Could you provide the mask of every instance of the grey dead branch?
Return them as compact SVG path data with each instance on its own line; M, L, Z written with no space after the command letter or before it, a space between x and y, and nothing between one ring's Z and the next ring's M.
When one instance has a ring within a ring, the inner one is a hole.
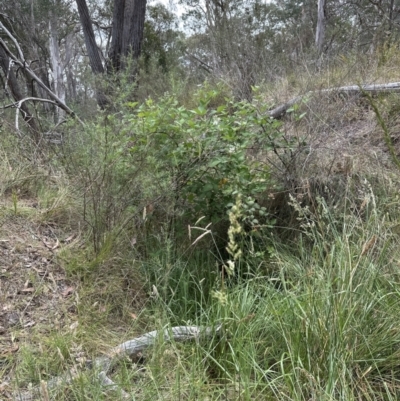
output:
M222 327L219 325L213 328L209 327L189 326L178 326L163 330L155 330L147 333L141 336L125 342L111 349L107 356L102 356L95 359L88 368L96 371L96 375L99 382L103 386L110 390L119 391L122 397L126 399L132 396L122 389L108 377L108 373L117 362L126 357L135 357L147 348L155 344L157 340L161 338L167 342L182 342L194 340L197 341L204 338L209 338L217 334ZM54 398L48 395L48 390L55 390L70 383L82 373L74 367L64 374L52 379L47 382L42 381L41 385L28 392L16 392L13 398L17 401L33 401L39 394L43 397L46 396L52 399Z
M74 118L75 118L83 124L83 123L75 113L75 112L66 105L64 101L57 96L50 88L48 88L29 66L30 64L25 58L23 54L22 50L19 44L10 31L6 28L2 22L0 22L0 28L8 37L13 43L18 52L18 56L15 55L9 48L4 40L0 37L0 45L3 49L12 62L12 63L21 68L26 72L29 77L33 80L46 92L49 97L59 108L63 110L69 115ZM30 99L19 99L18 98L19 102L23 102ZM11 65L8 67L11 68ZM15 106L18 108L18 105Z
M280 118L292 107L296 104L298 104L309 98L317 96L321 94L348 95L362 95L366 93L373 95L380 93L387 93L400 92L400 82L393 82L395 83L379 84L354 85L324 89L317 91L310 91L305 94L297 96L285 103L280 105L269 111L269 116L274 119Z

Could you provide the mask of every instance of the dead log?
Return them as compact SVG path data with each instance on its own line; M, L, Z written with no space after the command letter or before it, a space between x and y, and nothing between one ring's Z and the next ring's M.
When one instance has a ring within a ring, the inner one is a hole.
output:
M374 94L383 93L387 93L400 92L400 82L393 82L395 83L382 84L360 85L354 85L324 89L317 91L310 91L303 95L300 95L292 99L285 103L280 105L269 111L269 116L274 119L278 119L282 117L292 106L301 102L306 98L315 96L322 93L342 94L353 95L358 94L362 96L365 93Z

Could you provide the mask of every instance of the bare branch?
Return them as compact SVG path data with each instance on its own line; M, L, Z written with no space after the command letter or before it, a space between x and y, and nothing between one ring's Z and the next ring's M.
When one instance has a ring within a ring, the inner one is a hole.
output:
M202 68L209 73L212 73L213 69L214 68L210 66L206 63L196 56L187 52L186 53L189 58L191 58L199 63L201 67Z
M27 64L24 58L20 47L16 45L20 54L22 61L15 56L10 50L7 45L1 37L0 40L0 44L4 50L13 62L20 67L25 70L25 71L29 77L36 81L39 86L47 92L49 96L57 105L57 106L66 111L67 114L75 118L82 124L84 123L80 120L73 110L68 107L53 91L46 86L43 82L31 69ZM16 43L15 39L12 35L4 26L0 21L0 28L4 30L13 42Z
M15 126L17 131L19 132L19 122L18 118L19 114L18 111L23 111L21 108L22 104L26 101L32 100L33 101L38 101L43 102L50 103L54 105L59 106L57 103L51 100L40 98L31 97L27 97L11 105L5 106L3 108L15 107L16 109Z
M18 51L20 59L25 63L25 61L22 50L17 41L8 29L0 22L0 29L3 29L4 31L7 35L13 42Z

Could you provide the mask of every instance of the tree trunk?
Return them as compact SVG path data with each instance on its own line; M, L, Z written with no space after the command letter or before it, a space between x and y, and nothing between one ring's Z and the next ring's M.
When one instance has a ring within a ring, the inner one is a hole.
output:
M114 0L114 6L112 32L112 39L109 54L110 61L108 71L112 72L124 70L129 66L128 58L132 58L133 61L137 61L140 57L143 38L145 15L147 0ZM136 77L137 67L133 66L133 80Z
M4 73L6 84L10 90L13 99L17 102L21 100L25 97L20 88L17 79L13 70L11 60L2 46L0 44L0 66ZM40 139L39 131L36 120L26 103L22 103L19 109L24 119L27 123L34 138L37 143Z
M74 33L72 32L66 36L65 43L65 54L64 67L66 71L66 76L67 90L68 88L67 95L70 100L76 101L77 95L76 80L72 69L73 51Z
M141 50L143 39L145 16L147 0L135 0L135 6L133 18L131 26L131 31L128 31L129 35L132 30L132 36L131 34L132 42L129 49L128 47L128 52L132 51L132 55L134 60L138 60L141 54Z
M136 0L125 0L124 14L122 26L122 32L121 55L122 56L121 65L122 69L126 69L127 58L129 54L132 50L132 46L134 38L133 26L134 24L134 17L136 9L135 4Z
M53 90L58 97L65 103L65 89L63 77L63 68L58 41L57 21L53 13L51 11L49 24L50 26L50 43L49 45L53 79ZM58 107L56 108L57 122L58 123L64 119L66 112Z
M318 53L318 54L322 54L322 49L325 37L326 20L325 11L325 0L318 0L318 17L317 22L316 33L315 42Z
M108 56L109 58L107 69L109 73L114 73L126 69L129 64L127 60L129 56L135 62L140 56L143 38L145 15L147 0L114 0L114 5L112 29L112 37L111 44ZM104 70L97 47L87 5L85 0L76 0L85 38L85 41L89 56L92 70L96 74L103 74ZM109 103L102 92L98 89L97 97L100 107L104 107ZM136 79L137 67L135 64L131 76L133 81Z
M90 17L88 8L85 0L76 0L76 1L84 35L86 47L88 55L90 62L91 68L94 74L100 74L104 73L104 69L96 42L92 24Z
M112 35L111 44L108 56L109 58L108 72L111 73L121 70L120 60L122 47L123 28L124 12L125 0L114 0L114 5L112 27Z
M96 75L104 73L104 68L101 60L100 55L95 39L92 23L90 17L88 8L85 0L76 0L77 4L85 40L86 47L92 71ZM101 108L105 108L109 103L103 91L98 87L96 89L96 96L98 104Z

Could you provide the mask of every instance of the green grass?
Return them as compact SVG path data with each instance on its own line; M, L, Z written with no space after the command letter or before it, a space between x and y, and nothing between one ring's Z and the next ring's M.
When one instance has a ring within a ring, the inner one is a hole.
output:
M57 325L44 324L34 315L35 326L27 331L18 325L7 331L11 343L19 344L19 350L0 355L0 374L11 378L11 386L21 392L73 370L78 376L72 381L48 390L51 400L122 400L122 392L100 386L96 370L86 369L90 361L108 352L114 346L153 330L166 330L180 324L215 328L213 336L183 343L167 341L161 336L138 360L122 359L111 370L109 377L134 400L205 400L254 400L321 401L398 400L400 396L400 266L399 238L400 204L398 194L399 172L386 161L370 160L357 167L357 155L350 155L356 167L323 180L322 159L308 166L309 156L298 149L285 148L281 158L297 164L292 171L298 187L288 205L286 197L276 200L286 204L270 207L286 209L278 224L290 226L257 230L237 231L230 240L241 248L243 256L235 258L236 250L229 253L234 267L232 277L222 276L221 264L228 264L210 245L221 228L199 229L196 235L207 234L198 242L186 234L187 227L200 218L174 188L179 182L159 184L164 174L161 157L149 163L128 156L117 137L126 135L124 123L105 120L102 131L95 123L79 136L72 137L62 156L49 171L61 171L59 175L45 172L40 162L17 159L15 140L1 151L0 191L5 197L0 213L1 222L19 218L24 228L24 220L54 228L61 245L54 250L54 261L65 270L65 278L47 276L53 291L58 291L62 300ZM287 123L288 135L318 134L311 111L304 120ZM328 76L318 76L318 83L337 85L344 83L341 70L334 68ZM308 176L314 177L318 174L327 191L303 185ZM34 306L49 285L43 286L23 305ZM310 88L299 79L296 85L301 93ZM143 217L143 210L155 208L154 214ZM8 269L3 275L10 279L16 270ZM61 295L67 286L73 287L72 294ZM330 101L330 107L341 114L335 101ZM26 246L23 242L17 250L22 255ZM388 66L386 78L391 78L392 69ZM289 171L274 172L278 178ZM291 97L270 89L282 98ZM28 280L35 285L35 272ZM200 224L209 227L205 217ZM47 401L46 393L37 398ZM36 166L33 180L32 165Z
M142 308L142 312L130 323L121 306L129 307L117 291L124 283L110 280L107 291L103 284L107 281L106 264L99 263L83 276L78 307L79 327L75 334L49 332L42 339L40 349L23 347L16 361L15 370L16 384L22 388L64 373L78 364L72 350L83 345L82 353L93 358L113 345L155 329L163 330L174 325L197 325L207 327L222 327L211 338L185 343L166 342L161 336L144 354L142 362L122 360L114 368L110 377L136 400L255 400L395 400L400 395L400 350L400 299L398 235L390 229L398 219L398 200L388 197L388 188L377 199L371 186L367 186L359 209L328 207L324 199L316 197L313 209L300 204L293 198L291 204L297 214L299 229L284 245L274 236L268 241L269 257L264 261L270 274L235 279L231 284L226 277L223 284L216 272L215 260L197 253L178 254L169 241L159 239L157 248L149 252L146 261L136 261L139 276L144 280L145 293L152 294ZM77 368L84 372L62 390L48 390L60 400L104 399L108 400L121 399L121 394L114 390L106 391L95 379L95 372ZM118 326L120 335L112 328L111 323ZM108 264L109 274L116 275ZM241 263L247 263L245 254ZM72 278L77 270L71 270Z

